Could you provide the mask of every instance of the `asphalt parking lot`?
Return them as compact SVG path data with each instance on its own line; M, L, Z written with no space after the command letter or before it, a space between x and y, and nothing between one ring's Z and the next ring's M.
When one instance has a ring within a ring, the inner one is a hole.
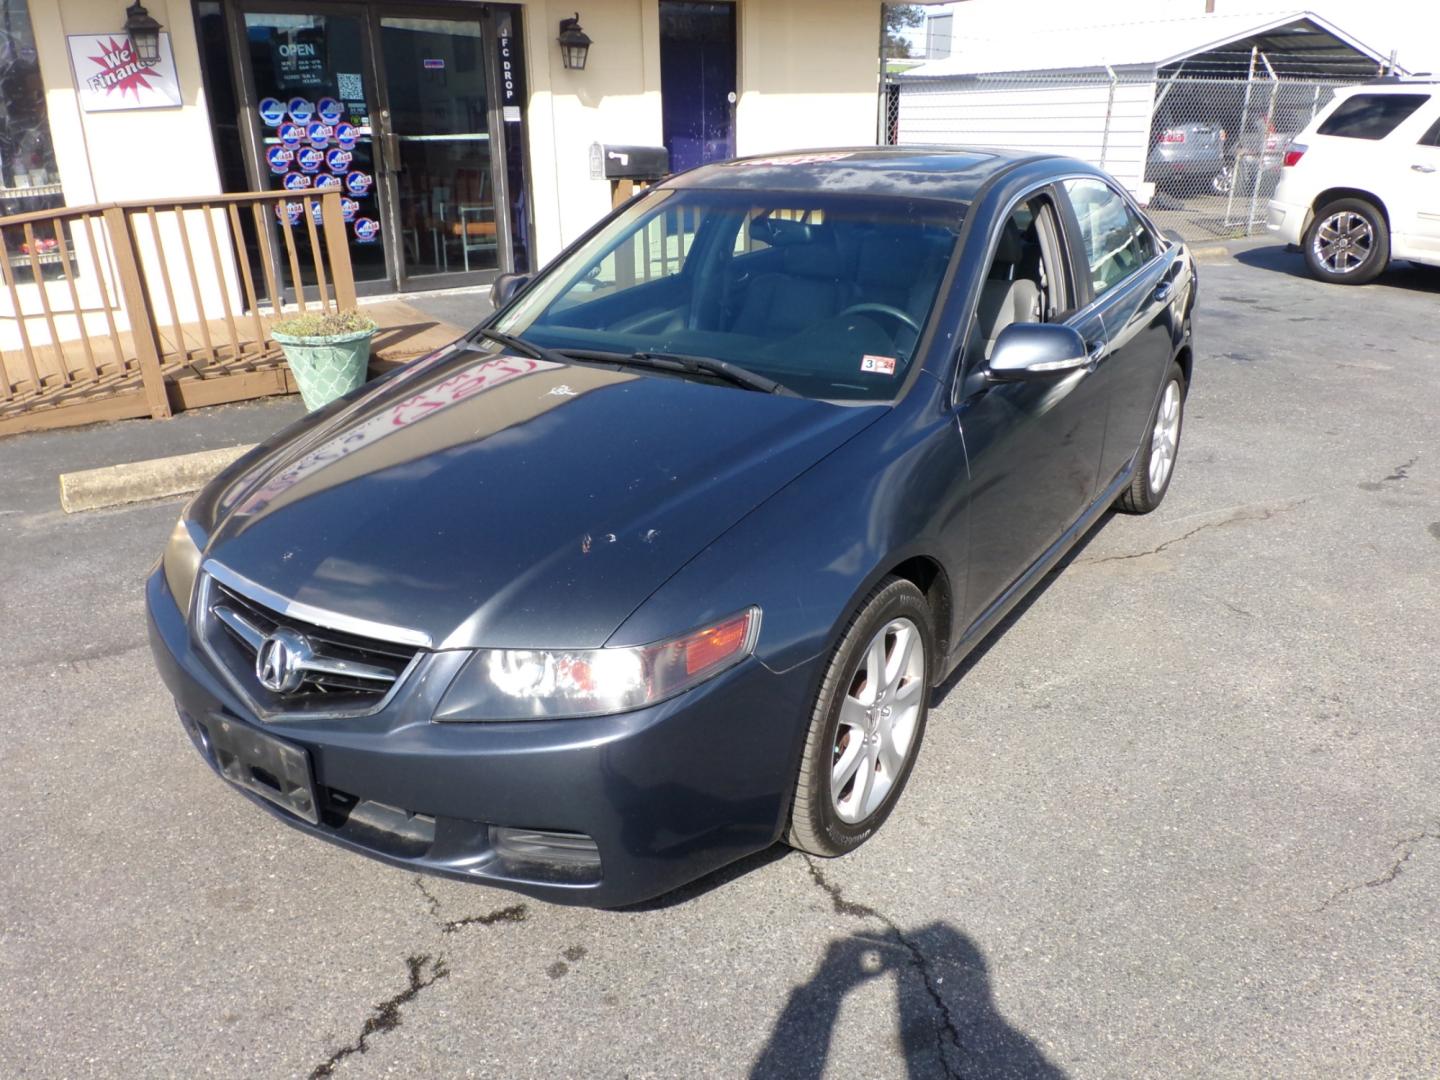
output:
M823 862L777 849L642 909L613 912L568 909L390 869L295 834L226 788L191 750L149 661L140 586L178 511L178 502L65 517L54 498L57 472L132 456L237 442L298 413L294 402L217 410L172 421L0 440L0 849L0 1076L942 1077L1435 1077L1440 1055L1440 668L1440 272L1399 269L1367 289L1328 287L1303 277L1298 255L1267 247L1202 264L1196 372L1177 473L1165 506L1150 518L1105 520L1036 598L940 693L910 790L882 833L850 858Z

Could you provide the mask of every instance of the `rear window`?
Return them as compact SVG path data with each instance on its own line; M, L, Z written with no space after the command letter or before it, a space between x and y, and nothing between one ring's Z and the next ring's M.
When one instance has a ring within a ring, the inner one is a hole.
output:
M1345 100L1318 128L1316 134L1370 140L1378 140L1387 136L1403 121L1429 100L1429 94L1356 94Z

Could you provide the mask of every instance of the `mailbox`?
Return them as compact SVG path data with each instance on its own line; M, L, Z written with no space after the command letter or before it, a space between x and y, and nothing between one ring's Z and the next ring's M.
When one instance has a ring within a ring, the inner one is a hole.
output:
M667 148L660 146L628 146L606 145L602 149L604 178L612 180L627 180L653 182L668 176L670 172L669 155Z

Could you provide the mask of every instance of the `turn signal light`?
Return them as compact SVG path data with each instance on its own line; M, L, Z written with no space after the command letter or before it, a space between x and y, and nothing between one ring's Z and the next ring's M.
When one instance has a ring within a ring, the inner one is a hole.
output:
M694 675L720 663L745 648L749 639L751 623L757 613L750 609L719 624L695 632L677 643L684 653L687 675Z

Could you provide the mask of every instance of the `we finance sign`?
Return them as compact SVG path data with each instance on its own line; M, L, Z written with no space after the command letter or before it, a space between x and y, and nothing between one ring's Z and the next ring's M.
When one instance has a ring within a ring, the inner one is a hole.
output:
M168 32L160 34L158 62L150 65L140 64L125 33L95 35L70 35L67 40L80 106L86 112L175 107L182 103Z

